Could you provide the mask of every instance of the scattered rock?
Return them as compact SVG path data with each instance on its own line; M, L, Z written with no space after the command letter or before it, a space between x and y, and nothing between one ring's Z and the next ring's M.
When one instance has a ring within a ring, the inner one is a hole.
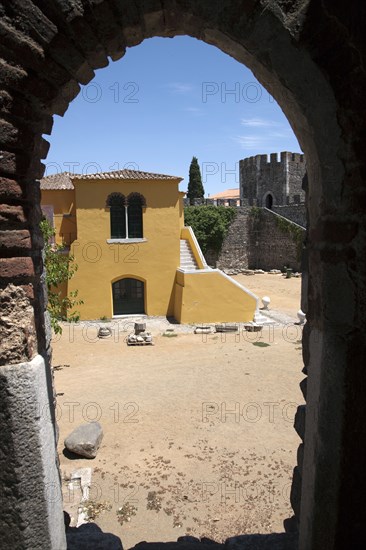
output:
M213 327L212 327L208 325L197 325L194 330L194 333L197 334L202 334L213 333L214 331Z
M134 326L134 330L136 335L140 334L141 332L145 332L146 330L146 323L135 323Z
M262 330L263 326L258 324L254 322L249 322L251 323L246 323L244 324L244 328L246 331L253 332L258 332Z
M219 324L215 325L215 328L216 332L237 332L238 330L238 325L236 324L231 324L225 323L227 324Z
M112 330L108 327L100 327L98 333L98 338L104 339L112 336Z
M151 333L146 331L146 323L134 323L134 332L129 335L127 339L127 345L153 345L153 341Z
M71 452L87 458L95 458L103 437L103 431L99 422L91 422L80 425L67 436L64 442L65 447Z

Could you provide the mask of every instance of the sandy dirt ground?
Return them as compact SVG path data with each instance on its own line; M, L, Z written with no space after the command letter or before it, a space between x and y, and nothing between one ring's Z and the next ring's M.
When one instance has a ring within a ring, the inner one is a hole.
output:
M113 337L102 341L96 337L99 324L64 325L63 336L55 338L53 360L57 398L57 415L60 433L59 452L63 482L64 507L71 515L75 524L80 495L70 490L68 479L73 471L82 467L93 468L89 503L94 511L98 505L107 508L98 514L95 520L104 531L112 532L120 537L125 548L130 548L139 541L169 541L186 534L209 537L219 542L230 536L247 533L283 532L283 520L292 515L289 500L292 472L296 462L296 451L300 441L293 428L293 420L297 405L304 402L298 385L302 378L301 327L289 324L264 327L261 333L249 333L240 329L238 334L194 335L191 327L173 325L175 337L162 336L168 325L167 320L147 318L147 327L154 335L154 346L127 347L125 339L133 324L131 319L122 319L113 326ZM271 306L296 320L296 313L299 308L300 279L286 279L280 275L263 274L252 276L239 275L234 278L261 296L271 296ZM103 428L104 438L96 458L91 460L71 456L64 448L63 440L78 424L98 419Z

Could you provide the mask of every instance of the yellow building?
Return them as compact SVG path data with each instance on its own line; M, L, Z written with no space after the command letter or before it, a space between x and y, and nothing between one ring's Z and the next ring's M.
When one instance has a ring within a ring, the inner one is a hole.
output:
M156 316L171 316L181 323L242 322L252 321L258 306L257 297L219 270L208 268L192 229L184 226L183 193L179 191L180 177L128 170L121 170L113 172L84 175L72 175L65 173L46 177L41 180L42 208L45 215L53 224L56 231L56 242L66 244L78 265L78 271L68 283L68 293L77 289L84 304L78 307L82 319L92 319L109 318L135 314L144 314Z

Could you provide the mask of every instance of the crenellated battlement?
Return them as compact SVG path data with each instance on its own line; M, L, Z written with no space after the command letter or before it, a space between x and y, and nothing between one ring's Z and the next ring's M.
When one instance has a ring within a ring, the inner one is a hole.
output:
M304 163L305 159L304 154L299 153L295 153L284 151L286 152L257 155L240 160L240 164L241 164L245 167L259 167L271 165L276 165L283 164L284 166L289 162L300 163Z
M305 200L305 192L302 187L302 183L306 172L306 163L304 154L282 151L284 152L259 155L254 156L243 159L239 161L241 199L247 200L249 205L266 206L270 208L275 205L303 204Z

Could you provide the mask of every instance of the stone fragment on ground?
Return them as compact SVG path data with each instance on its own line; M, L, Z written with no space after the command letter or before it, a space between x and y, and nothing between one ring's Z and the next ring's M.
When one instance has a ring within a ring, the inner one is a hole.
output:
M99 422L89 422L91 423L86 423L79 426L68 435L64 441L65 447L71 452L87 458L95 458L103 438L103 431Z

